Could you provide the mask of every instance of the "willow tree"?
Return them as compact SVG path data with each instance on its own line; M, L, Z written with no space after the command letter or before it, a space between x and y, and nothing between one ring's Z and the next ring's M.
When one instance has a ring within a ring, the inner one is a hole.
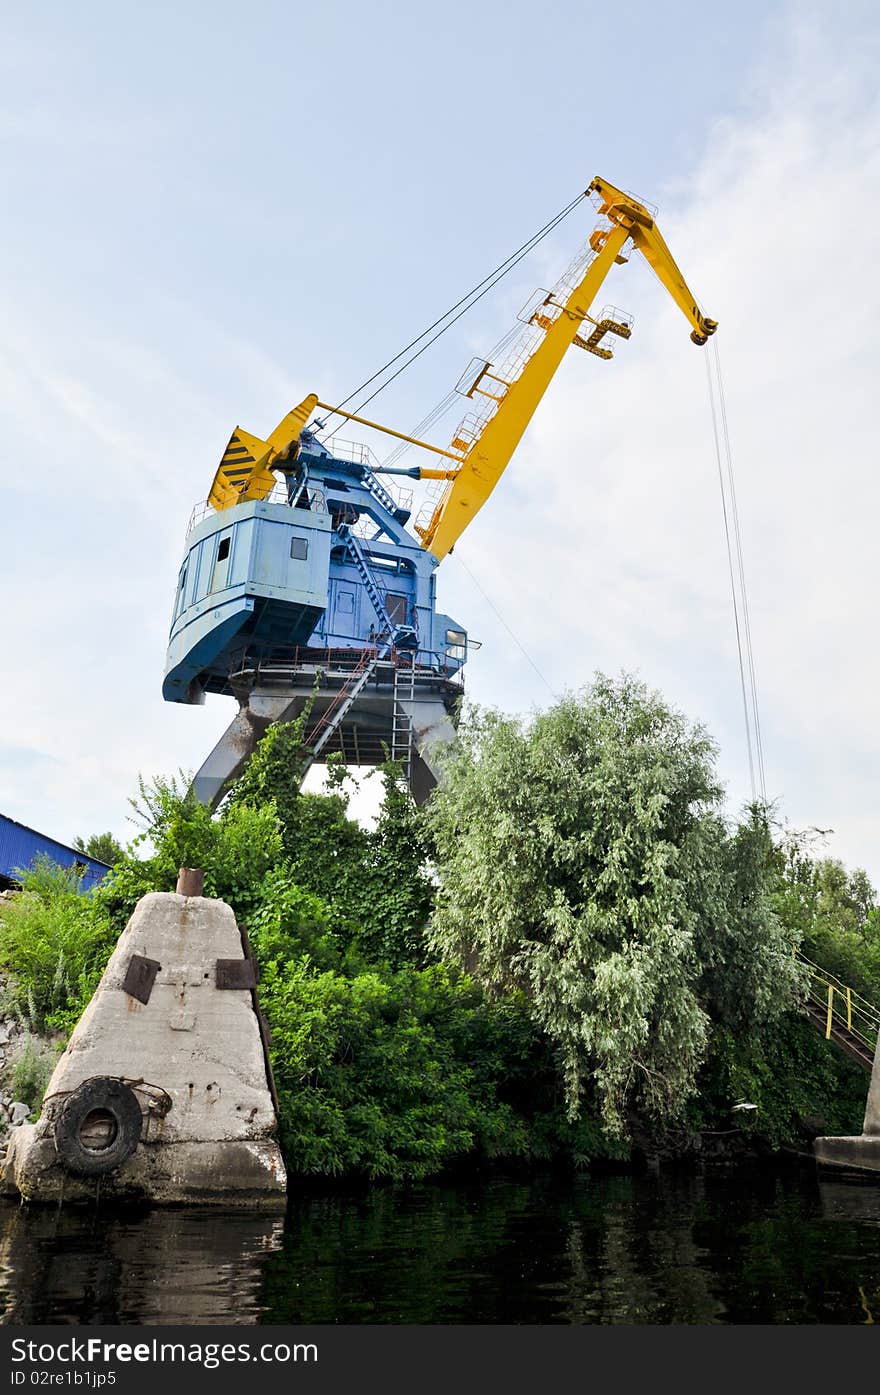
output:
M763 812L751 809L742 827L731 830L722 819L715 746L708 735L639 682L627 676L616 682L600 676L593 685L527 722L492 711L467 711L446 762L445 778L427 810L440 886L430 934L436 953L470 972L492 994L520 993L557 1052L570 1116L576 1116L588 1081L609 1130L623 1134L633 1113L671 1122L681 1115L706 1054L713 1019L743 1030L754 1029L791 1005L798 984L788 937L770 907L771 844Z

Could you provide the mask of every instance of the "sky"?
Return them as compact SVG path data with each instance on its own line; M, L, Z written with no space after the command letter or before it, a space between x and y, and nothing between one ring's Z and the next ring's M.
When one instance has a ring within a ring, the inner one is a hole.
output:
M3 436L0 577L6 602L0 699L0 811L63 840L109 828L123 838L137 777L197 768L233 715L233 701L214 697L202 708L162 703L160 690L172 601L190 508L204 495L234 424L264 435L311 389L338 401L599 175L659 206L659 225L706 312L718 320L751 614L768 792L789 825L825 829L828 852L880 879L880 661L876 641L876 522L880 497L874 437L880 283L870 251L880 205L880 25L870 4L643 4L598 11L570 1L421 4L162 3L11 6L6 0L0 68L0 174L7 197L0 229L0 407ZM649 270L635 258L608 281L608 298L635 315L635 333L609 363L569 353L496 493L438 573L439 604L483 643L465 671L472 699L526 714L603 673L635 672L713 734L732 816L750 795L737 658L704 356ZM594 227L586 204L371 408L407 431L504 332L535 287L551 285Z

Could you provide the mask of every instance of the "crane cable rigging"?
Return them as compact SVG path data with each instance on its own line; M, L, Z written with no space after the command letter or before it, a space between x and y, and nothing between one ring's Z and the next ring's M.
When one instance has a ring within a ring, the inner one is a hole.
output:
M708 391L722 507L736 639L752 802L766 802L766 783L756 675L740 524L720 355L716 338L713 343L715 373L714 378L710 358L706 358ZM459 553L457 560L551 695L556 696L547 679Z
M752 800L766 802L766 783L755 666L740 526L720 356L717 339L713 340L714 378L711 357L706 358L707 382L727 553L740 679L741 692Z
M572 212L587 195L581 192L514 252L392 358L343 399L337 406L345 407L431 334L431 338L401 363L399 367L366 398L359 403L355 410L359 413L369 404L490 291ZM319 431L327 430L325 421Z
M424 352L486 295L575 209L586 195L581 192L530 238L398 353L337 405L345 407L431 334L429 339L367 397L360 402L354 410L359 413ZM551 695L556 696L553 689L516 634L459 554L458 560L470 579ZM456 390L451 390L413 430L412 435L421 436L442 416L457 397ZM406 452L408 445L404 443L393 450L383 464L390 465ZM521 325L516 325L505 335L497 349L503 346L519 332ZM327 430L326 420L319 429L317 435Z
M708 389L727 552L752 800L766 801L766 784L756 676L740 526L720 355L716 338L714 342L714 381L711 359L706 359ZM354 408L359 414L508 274L576 208L585 195L581 192L498 266L338 404L343 409L379 379L385 379ZM549 683L464 563L461 564L546 687L552 692ZM444 414L456 397L454 389L414 429L412 434L419 437ZM406 443L393 450L385 464L390 465L408 450ZM332 413L317 427L317 434L325 433ZM384 377L398 363L394 372Z

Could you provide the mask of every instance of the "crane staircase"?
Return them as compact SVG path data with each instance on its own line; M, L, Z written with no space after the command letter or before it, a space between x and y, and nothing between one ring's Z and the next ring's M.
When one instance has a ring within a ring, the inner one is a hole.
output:
M388 611L383 593L372 570L366 551L347 523L337 525L336 533L356 567L379 621L380 643L373 649L363 649L357 664L307 737L308 756L303 775L337 731L381 663L391 657L394 664L391 760L398 763L408 782L411 778L413 750L413 726L411 714L415 693L415 672L413 663L403 664L399 656L393 654L393 646L405 642L415 634L411 626L394 624ZM383 490L378 481L374 481L377 489Z
M796 959L807 975L807 996L805 1006L808 1017L815 1027L869 1073L872 1071L880 1027L880 1010L839 979L798 952Z
M384 644L372 651L364 651L348 677L306 737L307 756L303 776L338 730L361 693L382 664L393 663L392 703L393 707L390 758L399 768L408 785L411 780L415 733L411 714L415 698L415 670L413 664L392 653L390 645Z
M385 644L375 650L362 650L358 662L321 717L306 737L306 745L310 751L306 770L312 764L343 721L358 697L374 674L379 663L389 653L389 646Z
M412 626L395 623L391 618L387 609L384 596L371 567L366 553L359 540L347 523L341 523L335 531L357 569L379 622L379 634L389 638L390 642L398 646L405 645L415 639L415 631Z
M399 522L405 524L409 519L411 510L398 502L384 486L370 469L365 467L362 478L362 482L377 502Z

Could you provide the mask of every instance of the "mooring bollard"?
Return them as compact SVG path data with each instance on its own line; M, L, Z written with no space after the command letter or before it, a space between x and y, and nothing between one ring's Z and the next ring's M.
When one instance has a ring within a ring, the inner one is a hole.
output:
M199 897L203 896L204 880L204 873L202 869L180 867L176 888L177 894L189 897Z

